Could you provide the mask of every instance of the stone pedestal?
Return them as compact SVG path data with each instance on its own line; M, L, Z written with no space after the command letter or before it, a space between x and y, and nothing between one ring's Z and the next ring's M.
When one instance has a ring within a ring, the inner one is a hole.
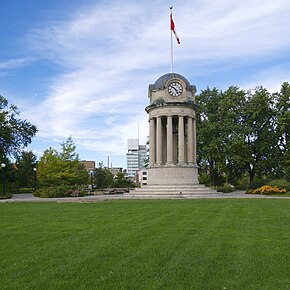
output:
M150 168L147 171L147 186L152 185L194 185L198 184L198 182L197 167L190 167L170 166L164 166L160 167L156 167Z

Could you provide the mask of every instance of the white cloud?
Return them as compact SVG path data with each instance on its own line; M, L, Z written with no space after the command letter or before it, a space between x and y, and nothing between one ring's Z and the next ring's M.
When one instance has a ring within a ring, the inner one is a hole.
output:
M259 87L260 85L266 88L272 93L280 91L282 83L285 82L289 82L290 78L290 63L286 63L282 65L276 65L272 67L269 69L264 69L260 71L257 71L252 77L251 81L246 82L242 84L242 88L247 89L254 88L258 85Z
M111 1L105 4L100 3L94 6L79 10L66 21L55 23L45 23L45 26L32 29L27 37L28 44L36 55L59 65L65 71L52 79L50 89L45 98L36 108L38 115L32 114L32 110L27 109L26 115L39 126L39 138L65 138L72 135L78 145L84 148L99 152L110 152L116 154L124 154L126 150L126 138L137 137L137 124L140 123L140 137L145 141L148 131L147 117L144 108L148 103L147 92L148 84L154 82L160 75L168 72L170 55L169 10L163 1L134 2L130 1ZM290 47L290 38L287 37L290 21L289 17L290 7L285 0L252 0L238 1L223 0L209 0L200 2L185 0L177 2L174 8L174 18L182 44L175 48L176 63L187 71L191 69L193 74L206 74L204 64L227 62L228 67L245 62L256 62L263 57L273 57L272 52L278 53ZM256 77L257 82L272 75L270 70Z
M259 0L253 1L246 0L244 1L217 1L211 0L205 2L200 6L196 2L194 13L186 12L189 6L193 7L194 4L183 5L181 11L182 16L179 20L179 30L182 31L181 36L184 46L180 53L182 58L188 59L190 54L192 59L210 59L217 60L227 58L240 58L244 59L245 57L256 58L289 47L290 43L290 38L287 37L290 21L289 17L290 7L288 2L283 0L272 1L268 0L264 1Z
M3 70L3 71L13 69L19 68L27 65L33 62L34 60L34 58L20 58L16 59L11 59L7 61L1 62L0 63L0 71Z

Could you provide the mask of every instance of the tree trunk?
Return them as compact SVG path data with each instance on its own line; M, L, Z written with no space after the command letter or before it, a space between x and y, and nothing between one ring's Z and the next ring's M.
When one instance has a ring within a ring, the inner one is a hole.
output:
M254 179L255 175L255 171L254 170L250 170L249 173L250 181L251 183Z
M251 183L254 179L256 173L254 169L254 165L253 168L252 168L250 164L248 164L247 169L245 170L247 170L249 174L250 181Z

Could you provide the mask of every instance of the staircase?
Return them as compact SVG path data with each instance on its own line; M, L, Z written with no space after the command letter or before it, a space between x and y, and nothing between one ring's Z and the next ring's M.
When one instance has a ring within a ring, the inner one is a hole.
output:
M128 193L123 194L129 197L145 197L176 198L195 197L209 195L222 195L215 190L200 184L194 184L192 185L145 185L140 188L136 188Z

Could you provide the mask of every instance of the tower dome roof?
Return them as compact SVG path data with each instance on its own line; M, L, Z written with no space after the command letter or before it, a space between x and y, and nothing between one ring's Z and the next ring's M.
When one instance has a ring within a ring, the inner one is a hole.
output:
M191 86L189 82L186 78L179 74L175 73L169 73L165 74L159 78L157 80L153 86L155 90L161 90L165 88L165 85L169 80L178 78L182 80L187 85L185 86L189 89Z

